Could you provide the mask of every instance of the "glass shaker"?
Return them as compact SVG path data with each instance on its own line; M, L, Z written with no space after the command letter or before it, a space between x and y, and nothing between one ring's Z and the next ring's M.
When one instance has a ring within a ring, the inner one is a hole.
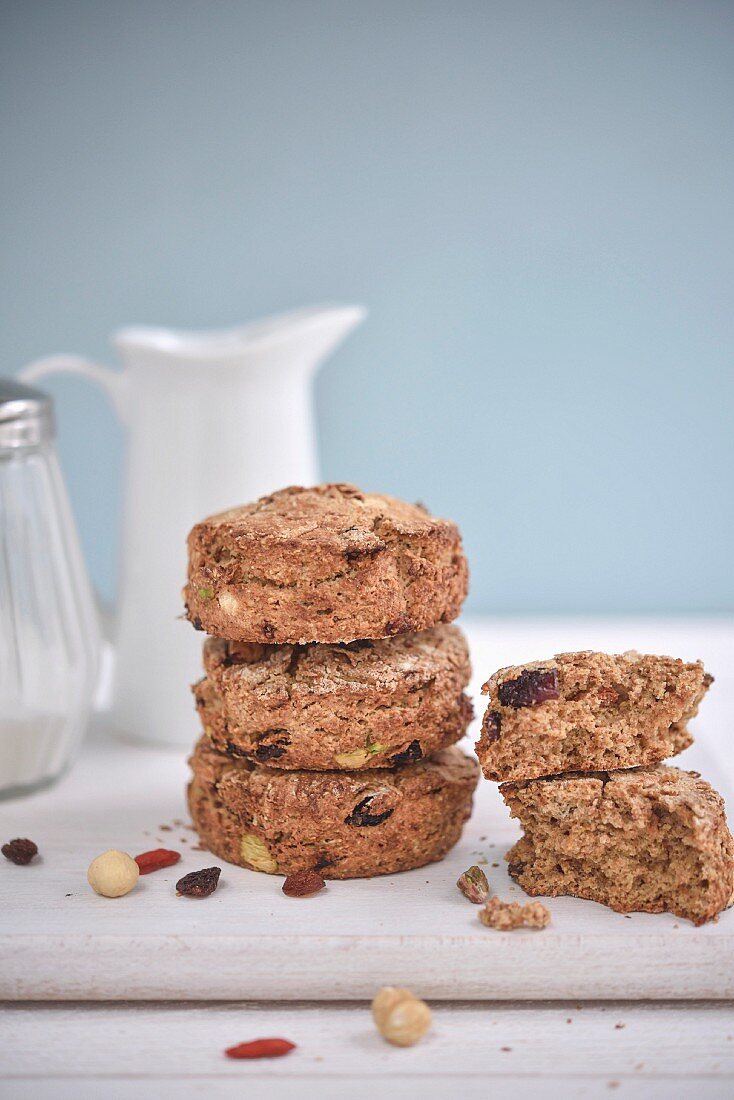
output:
M23 793L53 781L62 773L78 747L89 716L96 682L101 639L96 610L53 442L55 433L52 399L41 391L0 377L0 797Z

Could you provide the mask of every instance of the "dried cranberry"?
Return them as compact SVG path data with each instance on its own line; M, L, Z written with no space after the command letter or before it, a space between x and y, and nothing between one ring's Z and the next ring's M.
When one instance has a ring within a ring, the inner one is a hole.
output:
M287 897L311 897L325 887L325 879L315 870L302 870L287 876L284 881L282 891Z
M556 669L545 669L529 670L525 669L516 679L505 682L499 685L498 694L500 705L509 706L515 709L536 705L559 698L558 681L558 674Z
M28 865L38 852L38 847L34 842L26 838L16 838L3 845L1 850L3 855L9 860L17 865Z
M221 872L221 868L215 866L188 873L176 883L176 889L179 894L190 897L201 898L210 896L217 888Z
M405 750L394 755L391 759L392 766L399 766L419 761L423 757L423 753L419 740L413 740Z
M345 820L346 824L359 827L363 827L376 826L382 823L390 817L394 811L393 807L381 813L373 814L368 813L375 796L369 795L360 801L349 816Z
M501 732L501 716L499 712L493 711L487 711L484 717L482 731L485 739L489 745L499 740Z

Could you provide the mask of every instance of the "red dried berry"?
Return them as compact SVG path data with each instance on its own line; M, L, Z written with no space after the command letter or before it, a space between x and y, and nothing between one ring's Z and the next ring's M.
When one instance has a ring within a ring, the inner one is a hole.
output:
M522 671L519 677L513 680L506 681L499 685L498 694L500 705L509 706L515 709L537 705L550 700L554 700L559 698L557 669L545 669L527 670Z
M325 887L325 879L317 872L304 870L292 874L286 877L282 887L283 893L289 897L311 897Z
M226 1057L237 1059L250 1059L280 1057L286 1055L295 1048L296 1044L281 1038L266 1038L238 1044L225 1050Z
M180 861L181 856L180 853L170 850L160 848L140 854L133 858L138 865L141 876L173 865Z
M176 889L179 894L190 897L201 898L210 896L217 888L221 871L220 867L212 867L189 873L176 882Z
M38 852L38 847L34 842L26 838L16 838L3 845L1 849L3 855L9 860L17 865L28 865Z

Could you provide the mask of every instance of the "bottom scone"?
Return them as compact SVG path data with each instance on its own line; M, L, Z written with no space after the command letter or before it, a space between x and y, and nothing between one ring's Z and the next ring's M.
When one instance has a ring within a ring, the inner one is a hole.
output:
M470 812L479 772L477 764L453 746L417 763L391 769L355 772L280 771L221 754L203 737L190 760L194 776L189 787L189 804L193 822L204 844L215 854L230 862L268 873L287 875L300 870L316 869L326 878L368 877L416 868L441 859L458 840Z
M734 847L720 795L694 773L663 765L652 767L586 774L568 774L559 777L501 784L500 791L513 816L521 822L525 835L507 854L510 873L531 896L569 895L600 902L619 912L671 912L698 925L712 919L731 903L734 890Z

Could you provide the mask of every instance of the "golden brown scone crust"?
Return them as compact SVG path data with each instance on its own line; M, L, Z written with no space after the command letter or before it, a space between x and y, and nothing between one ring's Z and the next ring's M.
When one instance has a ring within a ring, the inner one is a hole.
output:
M468 586L468 569L457 527L452 522L431 516L421 506L411 505L383 495L364 493L351 485L327 484L311 488L291 487L199 522L188 535L189 573L184 595L189 621L207 633L231 640L267 643L347 642L367 638L383 638L452 621L458 614Z
M486 778L497 782L527 779L573 771L588 771L650 765L677 754L693 742L685 723L695 715L712 678L706 674L701 662L686 663L679 659L630 652L619 655L585 651L561 654L552 659L498 670L481 689L491 697L476 750ZM541 701L529 702L538 695Z
M390 639L300 646L229 642L209 637L203 646L206 677L193 688L205 732L218 750L281 769L352 770L383 768L419 760L461 739L472 716L471 702L463 692L471 676L468 649L463 633L455 626L439 626L417 634L403 634Z
M731 903L734 892L734 844L727 825L723 800L698 774L660 764L652 767L583 775L570 775L500 785L500 791L513 816L519 820L526 835L508 852L509 872L531 896L570 895L597 901L617 911L671 912L698 925L710 920Z
M477 765L454 746L414 765L368 772L337 772L279 771L221 755L204 738L198 743L191 761L193 777L189 790L191 816L205 846L222 859L258 870L285 875L301 870L316 869L326 878L351 878L368 877L415 868L441 859L458 840L469 813L479 773Z

